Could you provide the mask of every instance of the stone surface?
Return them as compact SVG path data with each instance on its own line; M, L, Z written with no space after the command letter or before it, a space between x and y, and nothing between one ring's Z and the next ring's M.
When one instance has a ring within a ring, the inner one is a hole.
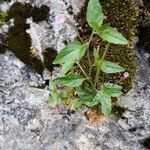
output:
M126 96L121 98L121 105L125 105L129 107L129 111L125 113L123 119L111 119L102 124L92 124L85 118L84 113L86 109L81 109L75 112L75 113L68 110L63 106L51 106L47 103L49 92L46 86L44 89L44 82L41 77L31 71L10 52L0 55L0 121L0 149L7 150L30 150L34 149L41 150L61 150L65 149L82 150L110 150L114 149L119 150L145 150L141 143L146 138L150 136L150 92L149 77L150 73L148 68L147 57L150 54L142 53L138 55L140 64L137 78L135 81L135 88Z
M7 51L6 53L0 55L0 150L34 150L32 149L41 150L92 150L143 150L150 149L149 142L145 143L146 139L150 137L150 65L148 61L150 54L144 51L137 52L139 63L139 67L135 81L133 90L126 96L120 98L119 104L125 106L129 107L129 111L126 112L122 118L105 120L107 121L102 124L91 124L86 118L84 114L87 108L80 109L75 112L69 110L65 107L60 105L58 106L51 106L47 103L49 95L49 92L44 79L32 71L16 58L11 52ZM56 29L53 33L55 39L59 38L60 33L64 39L67 30L71 31L67 28L63 27L63 30ZM83 3L77 5L78 0L65 0L66 3L74 5L74 11L78 11L78 6ZM41 0L33 0L34 5L48 4L49 0L45 1ZM53 8L57 6L55 13L58 12L58 8L64 8L54 4L55 4L56 0L52 0L53 3ZM37 27L45 28L47 24L45 22L38 25ZM60 3L64 6L66 6L65 1L59 0L56 4ZM54 39L54 46L61 47L58 43L62 43L62 41L57 43ZM10 6L6 5L2 8L5 9ZM57 67L54 71L57 72ZM58 34L55 34L58 30ZM62 40L61 36L59 40ZM60 9L59 14L62 10ZM23 2L23 0L19 0Z

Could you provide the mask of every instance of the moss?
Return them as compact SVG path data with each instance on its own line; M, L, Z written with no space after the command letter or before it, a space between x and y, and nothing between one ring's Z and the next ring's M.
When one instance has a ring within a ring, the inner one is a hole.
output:
M37 73L42 74L42 73L44 69L44 67L40 59L37 58L33 56L32 55L30 48L31 46L31 40L29 34L28 34L24 31L20 32L16 32L16 30L12 28L16 28L17 27L12 27L7 34L7 44L11 50L18 58L32 69L37 72ZM14 30L13 32L11 31ZM14 33L15 30L15 35Z
M50 71L52 71L54 66L52 63L55 59L57 55L57 54L56 50L55 50L51 48L49 48L45 49L45 51L43 52L44 60L44 66Z
M6 20L7 14L6 12L1 12L0 10L0 26L3 25Z
M39 22L47 19L49 11L49 7L48 7L44 5L43 4L40 8L36 7L34 7L31 13L33 18L33 21L37 23Z
M26 9L24 5L25 4L23 4L19 2L15 2L10 8L8 12L9 19L10 18L15 18L19 16L25 18L25 19L31 16L29 16L29 11L26 11Z
M23 30L29 29L30 27L30 25L26 23L26 19L23 18L19 16L17 17L15 17L14 24L14 26L22 29Z
M125 93L126 93L132 88L132 84L136 71L137 65L135 52L133 48L133 42L135 38L136 29L138 13L138 9L136 5L134 4L132 0L123 0L121 3L120 0L102 0L101 2L102 4L104 13L106 18L104 21L105 23L110 22L111 26L115 27L127 38L129 42L129 46L123 46L111 44L109 51L106 57L106 59L119 64L125 68L129 72L130 76L124 80L123 81L122 78L123 77L122 73L110 75L111 74L101 74L100 78L100 82L108 82L106 81L113 82L117 82L118 80L122 80L121 83L119 83L123 86L124 92ZM86 41L88 40L91 33L91 28L87 25L86 20L86 10L88 1L86 4L82 11L82 13L77 16L77 20L79 24L80 30L81 28L80 33L83 39ZM91 46L91 47L96 46L96 48L99 44L100 48L100 56L103 52L103 50L105 46L106 42L103 42L98 36L94 36ZM82 61L82 65L86 70L87 66L87 62L85 57ZM95 78L95 72L93 72L93 78ZM91 52L91 56L92 58L92 54ZM91 51L92 53L92 48Z
M0 44L0 54L1 54L5 53L6 49L5 45L1 43Z
M122 117L124 113L128 110L128 108L115 105L114 105L112 109L112 114L116 116L117 117Z
M26 19L30 17L33 17L33 21L37 23L39 22L47 19L49 11L49 7L45 6L47 5L43 5L39 8L40 7L31 7L33 6L29 3L24 4L19 2L15 2L11 7L8 12L9 20L10 18L14 18L18 17L18 16L23 18Z
M44 68L45 67L46 67L50 70L52 70L52 61L55 57L54 56L56 55L56 51L52 50L51 49L50 54L48 50L50 49L46 49L43 54L45 59L43 63L37 56L36 56L32 54L31 47L31 40L30 35L26 33L26 29L30 28L29 24L26 23L26 19L29 17L33 17L33 21L34 21L38 22L46 19L49 12L49 8L47 6L43 5L39 8L37 7L31 7L33 6L29 3L23 4L19 2L15 2L10 8L8 12L8 19L14 18L14 26L10 28L9 29L8 33L6 34L5 43L12 52L23 62L32 69L38 73L42 75ZM49 55L49 59L48 57Z
M149 0L143 0L143 3L147 10L150 12L150 4Z

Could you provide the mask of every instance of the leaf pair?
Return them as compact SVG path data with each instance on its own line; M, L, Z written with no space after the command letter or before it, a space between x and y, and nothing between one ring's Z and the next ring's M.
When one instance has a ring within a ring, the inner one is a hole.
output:
M69 71L70 70L71 70L76 61L80 60L82 58L86 51L86 45L81 43L82 42L76 41L69 43L57 56L53 63L54 64L60 64L62 65L63 63L61 74L63 74L63 75Z
M83 81L87 79L81 76L82 75L75 73L77 74L71 74L67 76L61 77L54 80L59 83L60 83L65 86L73 87L77 87L81 85L82 85Z
M125 71L125 69L116 63L113 63L109 61L103 61L102 64L100 64L101 60L99 53L99 49L98 48L93 50L95 51L93 52L95 64L94 64L98 69L99 65L101 68L100 67L101 71L103 71L105 73L110 73L108 74L113 73L117 73Z
M105 83L101 85L100 90L96 91L95 89L89 87L85 87L84 89L78 87L76 90L78 98L72 101L72 109L75 109L81 106L81 105L85 105L89 107L93 107L99 104L101 105L101 110L103 114L107 117L109 117L111 113L112 107L111 97L117 97L121 95L122 93L122 87L116 84L109 83Z
M116 84L108 83L106 83L102 85L100 89L97 93L94 99L93 99L96 103L96 101L100 103L101 105L101 110L104 115L108 117L110 116L112 108L111 97L117 97L121 95L122 93L121 88L122 90L122 87Z
M93 29L102 39L111 43L118 44L128 44L128 42L124 36L120 33L118 32L116 28L109 27L111 26L107 24L105 25L103 25L104 13L103 15L102 7L99 1L100 0L90 0L88 4L87 13L87 21L88 23Z
M60 97L60 95L59 95L57 87L54 81L50 81L49 84L49 89L51 92L51 96L49 98L49 102L52 103L59 103Z
M84 105L89 106L87 107L92 107L96 105L93 103L93 99L96 95L96 90L92 88L88 87L83 88L83 90L81 87L77 87L75 88L76 92L76 96L79 98L77 98L71 102L71 107L72 109L76 109L81 106Z

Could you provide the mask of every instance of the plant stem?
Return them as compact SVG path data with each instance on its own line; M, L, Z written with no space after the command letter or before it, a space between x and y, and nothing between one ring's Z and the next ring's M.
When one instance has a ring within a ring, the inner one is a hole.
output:
M92 63L90 55L90 50L89 49L91 42L93 38L94 32L94 30L93 30L90 37L88 42L87 45L87 55L89 66L89 77L91 77L92 69Z
M92 87L94 88L94 86L90 78L86 73L82 67L79 62L76 62L76 63L79 67L85 76L89 81Z
M88 80L89 78L89 77L86 73L82 67L79 63L80 62L75 63L77 64L83 73L87 78Z
M79 33L78 28L77 29L76 25L73 24L71 20L66 21L74 28L77 33L77 37L78 36L80 41L83 43L85 42L83 40Z
M105 58L110 45L110 43L108 43L105 48L104 51L104 52L98 66L97 67L96 77L95 84L95 88L96 86L97 85L99 81L99 77L102 64Z
M84 42L78 31L77 30L77 34L78 36L80 41L84 44Z
M87 51L87 55L89 66L89 77L91 77L92 69L92 63L90 55L89 47L91 42L93 38L94 32L94 30L93 30L89 39L88 43L87 44L87 49L86 47ZM84 42L81 36L80 35L78 30L76 26L69 20L67 22L75 29L80 40L84 45Z

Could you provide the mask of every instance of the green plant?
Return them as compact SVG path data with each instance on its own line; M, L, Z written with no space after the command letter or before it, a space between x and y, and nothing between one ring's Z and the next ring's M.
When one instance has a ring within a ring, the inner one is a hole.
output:
M53 63L54 64L60 64L62 67L62 69L59 77L50 82L49 88L51 92L50 102L57 103L67 99L71 105L71 109L75 109L83 105L85 105L89 107L100 106L101 111L106 117L110 116L112 110L112 106L111 97L117 97L122 95L122 87L114 83L99 83L99 78L101 72L108 74L123 72L126 70L118 64L105 60L106 55L108 50L111 43L125 45L129 43L122 34L118 32L116 28L111 27L109 23L107 24L103 24L104 16L101 5L98 0L90 0L88 4L87 11L87 21L89 25L93 30L90 37L88 42L86 43L82 40L80 36L79 37L80 40L76 40L68 44L57 56ZM101 58L100 53L99 47L91 49L91 42L94 35L98 35L102 40L107 42ZM84 70L80 64L80 60L86 55L87 56L89 67L88 73ZM69 93L63 91L61 87L59 89L57 85L64 88L69 87L73 90L73 95L70 99ZM94 81L91 75L93 70L96 71L96 76ZM90 51L93 51L94 60L91 59Z

